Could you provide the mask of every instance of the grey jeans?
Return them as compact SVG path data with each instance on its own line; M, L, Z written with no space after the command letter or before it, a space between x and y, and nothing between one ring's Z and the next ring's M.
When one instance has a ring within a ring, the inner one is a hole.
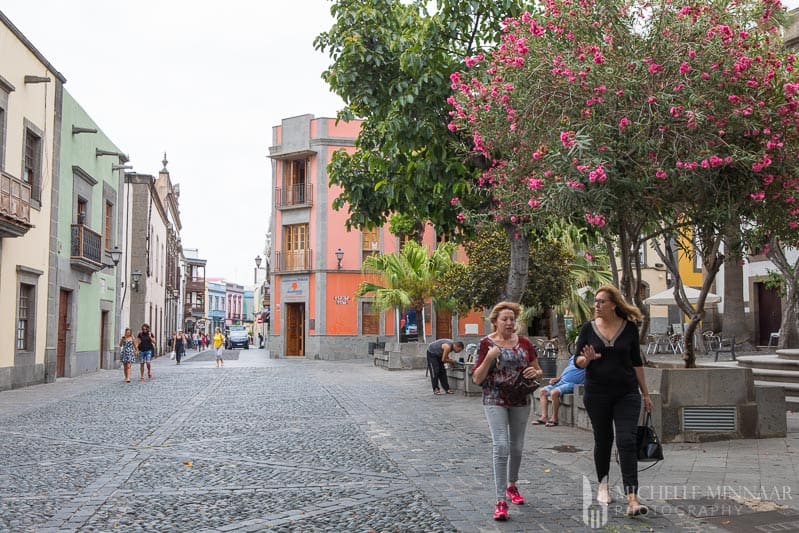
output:
M518 480L518 476L524 444L524 438L531 406L511 407L488 405L484 405L484 409L493 440L493 467L497 500L506 500L505 490L509 481L514 483Z

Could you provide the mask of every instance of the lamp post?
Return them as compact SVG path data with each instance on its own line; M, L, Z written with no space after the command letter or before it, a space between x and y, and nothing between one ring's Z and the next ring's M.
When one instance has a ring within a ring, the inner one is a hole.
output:
M132 273L132 287L135 292L139 292L139 283L142 273L138 270L134 270Z
M335 255L336 257L338 262L337 267L338 271L342 269L341 261L342 261L344 255L344 251L340 248L339 248L335 251Z

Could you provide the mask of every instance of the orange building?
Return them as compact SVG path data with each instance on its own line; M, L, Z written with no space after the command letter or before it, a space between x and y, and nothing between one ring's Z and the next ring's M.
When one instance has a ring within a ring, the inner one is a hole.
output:
M274 244L270 260L272 280L270 351L277 356L303 356L316 359L343 359L368 355L368 343L393 338L397 334L394 313L376 313L370 297L359 298L354 295L365 275L361 272L363 259L375 253L395 253L400 247L399 239L385 227L369 231L347 230L345 224L348 214L346 210L335 211L331 206L342 190L328 184L327 167L335 150L354 151L361 121L339 122L333 118L315 118L310 114L285 119L273 129L273 145L268 149L272 160L273 210L270 228ZM448 313L436 313L428 304L424 318L424 331L428 340L456 335L460 339L465 334L478 338L486 329L480 314L472 314L460 321ZM432 248L435 242L432 230L428 230L423 241Z

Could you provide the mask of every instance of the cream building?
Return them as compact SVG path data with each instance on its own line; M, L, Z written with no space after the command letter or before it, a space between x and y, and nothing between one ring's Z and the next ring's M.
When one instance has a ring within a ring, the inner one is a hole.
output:
M0 131L0 268L0 390L54 381L57 373L55 324L57 304L54 289L56 261L55 257L58 191L59 141L61 126L61 102L64 78L10 21L0 12Z

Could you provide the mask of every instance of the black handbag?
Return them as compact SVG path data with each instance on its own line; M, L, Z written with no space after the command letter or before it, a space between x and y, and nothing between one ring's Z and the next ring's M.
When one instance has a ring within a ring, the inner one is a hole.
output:
M653 462L660 461L664 459L662 446L658 436L652 424L651 417L651 413L647 413L644 424L637 427L637 453L639 462Z

